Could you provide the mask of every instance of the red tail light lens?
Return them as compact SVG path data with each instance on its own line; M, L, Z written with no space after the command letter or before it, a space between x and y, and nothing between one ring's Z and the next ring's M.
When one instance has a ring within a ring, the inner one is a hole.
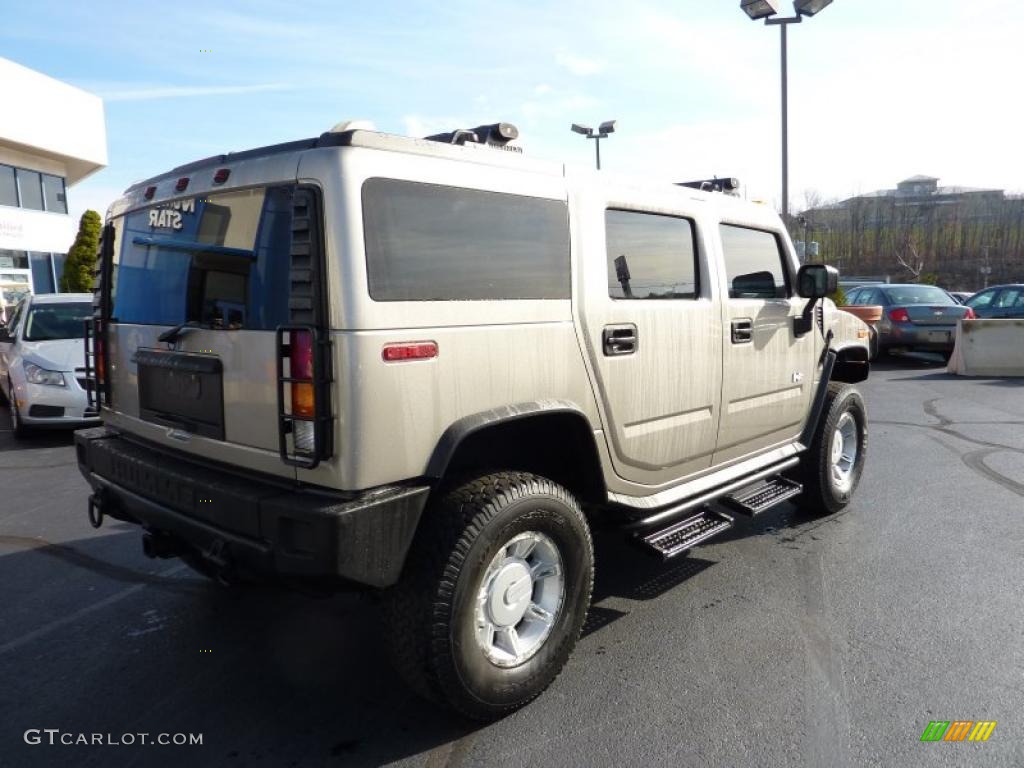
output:
M182 177L177 180L175 185L175 189L177 192L181 192L185 190L189 183L189 177Z
M290 356L291 366L291 377L301 381L292 381L291 388L292 414L311 419L315 413L315 399L313 383L313 341L312 334L308 331L295 331L291 333L291 352Z
M156 186L150 186L145 189L144 195L144 199L150 200L155 196Z
M888 311L888 317L894 322L900 322L902 323L911 322L906 308L898 308Z
M975 314L972 308L966 307L966 312L963 319L977 319Z
M221 168L216 171L212 181L216 184L221 184L225 182L229 177L230 173L230 169L225 168Z

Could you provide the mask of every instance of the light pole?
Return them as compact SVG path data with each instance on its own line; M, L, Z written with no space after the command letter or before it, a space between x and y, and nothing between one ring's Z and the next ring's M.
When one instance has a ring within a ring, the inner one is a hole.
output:
M766 25L779 25L781 34L781 114L782 136L782 215L784 222L788 219L789 208L788 159L788 74L787 51L787 27L791 24L801 23L804 16L812 17L829 5L833 0L794 0L795 16L774 18L778 13L779 0L741 0L741 8L753 21L764 19Z
M596 159L596 167L599 171L601 167L600 158L600 140L606 138L615 131L616 120L609 120L600 124L597 133L593 129L587 126L573 123L570 129L574 132L582 135L589 139L595 139Z

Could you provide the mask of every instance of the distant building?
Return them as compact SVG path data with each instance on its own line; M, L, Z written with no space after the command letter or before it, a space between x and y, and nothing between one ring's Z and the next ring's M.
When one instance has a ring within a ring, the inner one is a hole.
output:
M0 286L9 300L20 292L52 293L58 291L65 258L77 232L77 223L68 214L67 189L107 165L107 150L103 106L101 98L0 57L0 241Z

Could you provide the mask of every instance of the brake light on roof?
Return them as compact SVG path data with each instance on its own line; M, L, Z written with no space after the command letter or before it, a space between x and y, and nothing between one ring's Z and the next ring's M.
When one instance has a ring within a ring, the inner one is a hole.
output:
M175 187L176 192L183 192L188 187L189 181L189 177L182 177L177 180Z
M439 351L436 342L428 341L426 342L403 342L388 344L383 347L382 354L382 359L387 362L393 362L422 359L428 359L437 357Z
M911 322L906 308L896 308L888 311L888 317L894 322L902 322L900 323Z
M146 188L143 196L145 200L150 200L155 196L156 186L150 186Z
M226 168L221 168L216 171L213 178L213 182L216 184L221 184L226 182L229 177L230 173L230 169Z

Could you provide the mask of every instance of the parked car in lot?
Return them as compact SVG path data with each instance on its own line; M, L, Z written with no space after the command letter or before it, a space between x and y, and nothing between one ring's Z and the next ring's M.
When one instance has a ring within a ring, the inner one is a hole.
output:
M879 354L895 351L922 351L937 352L948 357L953 351L957 321L974 317L973 309L958 304L947 292L935 286L915 284L889 284L859 288L847 293L847 304L855 306L866 305L877 305L883 308L882 316L877 325Z
M947 291L952 298L959 304L963 305L967 303L967 300L971 298L975 293L968 291Z
M27 295L15 307L6 325L0 328L0 392L8 401L11 427L16 437L22 437L33 428L70 428L98 423L98 411L89 408L84 373L84 323L92 314L92 294Z
M1024 318L1024 284L1007 284L988 288L972 295L965 304L972 309L976 317L986 319L1005 319Z

